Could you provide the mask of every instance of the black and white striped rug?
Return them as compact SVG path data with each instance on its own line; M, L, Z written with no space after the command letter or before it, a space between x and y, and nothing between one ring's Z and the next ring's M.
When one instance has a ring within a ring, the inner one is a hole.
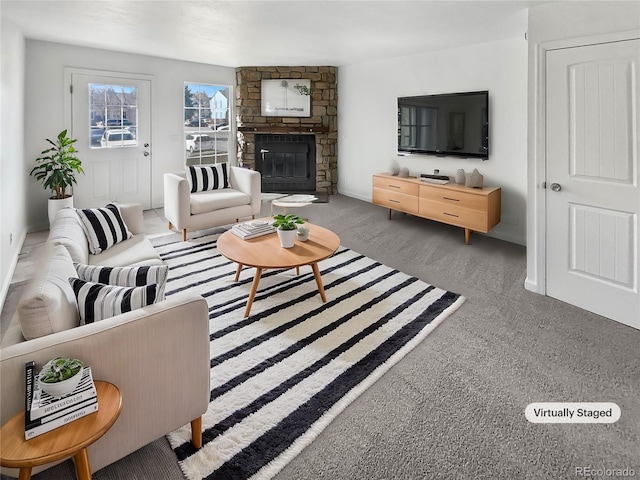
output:
M166 296L187 290L205 297L209 305L211 352L211 403L203 419L203 447L197 451L191 446L189 425L167 435L187 479L270 479L320 433L347 406L430 333L442 321L457 309L465 299L459 295L434 287L341 246L334 256L319 263L328 302L322 302L310 267L302 267L298 277L293 270L264 272L249 318L242 318L255 269L243 268L238 284L233 282L236 266L218 253L215 242L223 229L194 233L186 243L177 235L158 237L151 241L170 268Z

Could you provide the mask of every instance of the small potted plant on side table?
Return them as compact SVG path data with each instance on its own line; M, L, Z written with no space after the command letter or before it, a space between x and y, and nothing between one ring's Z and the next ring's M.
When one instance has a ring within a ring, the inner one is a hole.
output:
M298 225L305 223L305 220L294 214L285 214L287 215L277 214L273 216L274 221L272 225L276 228L280 241L282 247L287 248L293 247L297 231Z
M74 358L57 357L47 362L42 369L38 377L40 388L54 397L60 397L72 392L80 382L82 374L83 362Z

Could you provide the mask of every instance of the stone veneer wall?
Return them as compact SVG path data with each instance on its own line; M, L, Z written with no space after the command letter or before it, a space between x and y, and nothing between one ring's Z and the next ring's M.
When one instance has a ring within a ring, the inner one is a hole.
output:
M255 146L254 139L256 133L315 134L316 142L316 191L331 194L337 193L337 68L329 66L277 66L273 67L236 67L236 99L237 155L239 164L255 169ZM311 81L311 117L266 117L261 115L261 79L307 79Z

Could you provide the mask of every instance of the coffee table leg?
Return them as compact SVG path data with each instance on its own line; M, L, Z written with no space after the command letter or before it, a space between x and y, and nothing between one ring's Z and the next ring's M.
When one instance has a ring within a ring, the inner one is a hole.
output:
M91 476L89 460L88 455L86 448L84 448L77 453L74 457L76 473L78 480L91 480Z
M311 264L311 265L315 278L321 298L322 298L323 302L327 301L322 281L319 269L317 263L316 263Z
M31 477L32 467L21 467L19 471L19 480L30 480Z
M245 312L244 317L248 317L251 309L254 298L257 291L263 269L257 267L255 275L252 284L249 296L247 303Z
M239 278L243 265L239 263L238 264L236 274L234 281L237 282L238 282Z

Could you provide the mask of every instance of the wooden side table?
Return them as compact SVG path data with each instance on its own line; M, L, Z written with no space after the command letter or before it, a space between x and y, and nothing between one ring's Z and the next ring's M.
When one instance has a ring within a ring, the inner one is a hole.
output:
M28 480L31 476L32 467L56 461L73 456L78 480L91 480L91 472L87 448L107 432L120 415L122 404L122 397L118 388L111 383L100 381L95 382L98 399L98 411L58 428L29 440L25 440L24 423L24 411L17 414L8 421L2 428L0 432L0 466L12 468L19 468L19 480Z

